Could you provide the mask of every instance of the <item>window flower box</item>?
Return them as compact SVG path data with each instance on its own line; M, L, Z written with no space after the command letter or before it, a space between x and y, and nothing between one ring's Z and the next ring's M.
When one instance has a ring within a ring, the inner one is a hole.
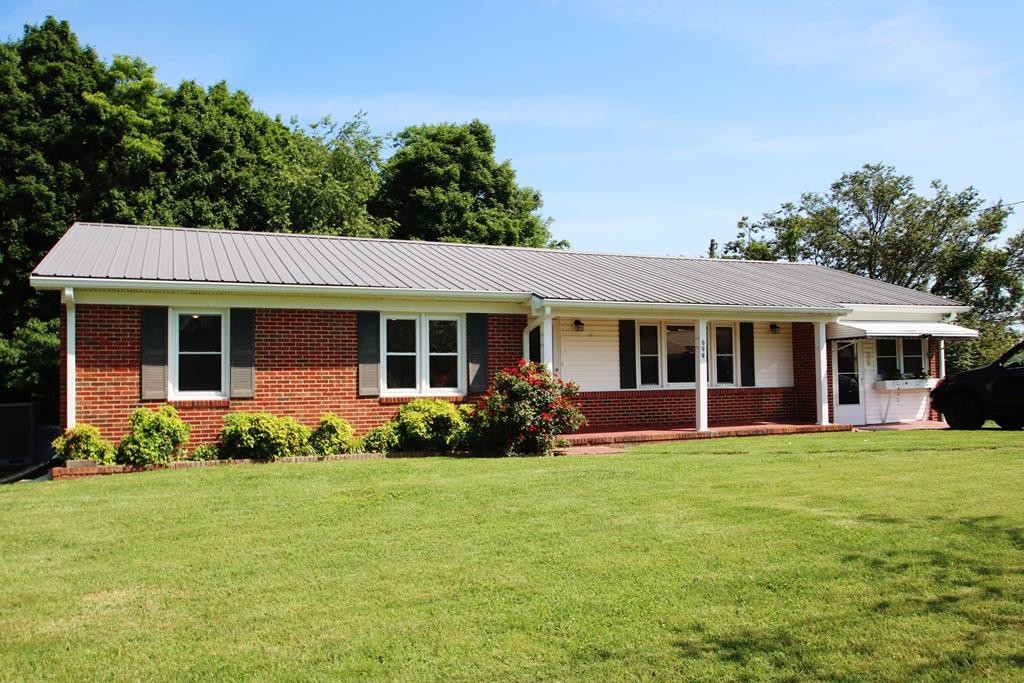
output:
M929 390L937 386L939 380L936 378L925 378L922 379L879 380L875 382L875 386L876 390L881 391L913 390Z

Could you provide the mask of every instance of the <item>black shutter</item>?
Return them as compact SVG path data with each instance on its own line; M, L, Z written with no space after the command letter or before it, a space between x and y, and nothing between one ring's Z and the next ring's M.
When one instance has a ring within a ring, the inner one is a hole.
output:
M358 352L358 395L363 396L378 396L380 392L380 355L381 351L380 332L380 313L375 311L360 311L357 316Z
M619 320L619 361L620 389L635 389L637 385L636 380L636 351L635 320Z
M541 332L540 327L535 327L530 332L528 336L528 350L529 356L527 360L535 363L539 363L541 359Z
M468 386L469 393L482 393L486 391L488 386L487 344L488 338L487 332L488 322L488 314L474 313L466 314L467 330Z
M740 354L740 364L741 386L755 386L754 330L753 323L745 322L739 324L739 330L740 342L739 346Z
M142 307L141 312L141 399L146 400L161 400L167 398L168 347L168 309L164 307Z
M252 398L254 394L255 375L254 370L254 309L230 309L230 354L229 395L233 398Z

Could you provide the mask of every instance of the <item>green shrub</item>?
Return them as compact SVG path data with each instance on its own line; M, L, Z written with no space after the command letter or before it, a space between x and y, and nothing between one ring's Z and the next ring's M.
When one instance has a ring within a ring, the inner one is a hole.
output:
M220 458L220 450L217 444L203 444L196 447L189 456L188 459L198 461L216 460Z
M395 423L393 422L386 422L368 431L361 439L360 450L370 453L387 453L395 451L399 449L399 439Z
M254 413L234 412L223 417L223 426L220 436L222 458L272 460L287 457L310 455L312 452L309 445L310 430L290 417L279 417L263 412Z
M352 451L355 444L354 433L350 424L342 418L331 413L325 413L321 417L318 425L309 438L309 444L314 453L321 457L340 454Z
M496 375L493 388L488 391L475 410L473 420L473 439L477 447L487 450L495 450L509 455L520 454L545 454L551 451L559 435L577 430L585 424L585 418L574 402L579 388L574 382L565 382L548 371L543 365L521 361L517 367L504 370Z
M186 444L192 427L182 421L174 407L165 405L155 411L144 408L137 408L132 414L129 420L129 431L119 445L116 458L119 463L136 465L163 464L184 457Z
M111 464L114 459L114 449L111 443L104 439L97 428L85 423L80 423L66 431L51 443L58 455L66 461L73 460L89 460L103 464Z
M433 399L416 399L402 406L398 411L394 420L401 450L410 451L427 451L444 452L463 447L469 432L469 424L464 414L459 407L448 401Z

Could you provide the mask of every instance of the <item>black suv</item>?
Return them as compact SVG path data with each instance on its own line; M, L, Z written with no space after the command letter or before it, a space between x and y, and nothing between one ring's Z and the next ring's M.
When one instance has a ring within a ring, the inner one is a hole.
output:
M957 373L946 378L930 393L932 408L942 414L950 427L954 429L979 429L987 419L991 419L1004 429L1021 429L1024 425L1024 341L1012 348L992 365L979 369Z

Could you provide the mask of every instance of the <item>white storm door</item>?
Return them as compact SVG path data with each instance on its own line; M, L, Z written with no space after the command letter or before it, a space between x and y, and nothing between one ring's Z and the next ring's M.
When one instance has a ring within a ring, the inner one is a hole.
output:
M839 423L857 425L862 425L866 423L865 395L861 357L861 342L856 340L835 342L833 357L834 378L833 391L835 404L834 409L834 422Z

